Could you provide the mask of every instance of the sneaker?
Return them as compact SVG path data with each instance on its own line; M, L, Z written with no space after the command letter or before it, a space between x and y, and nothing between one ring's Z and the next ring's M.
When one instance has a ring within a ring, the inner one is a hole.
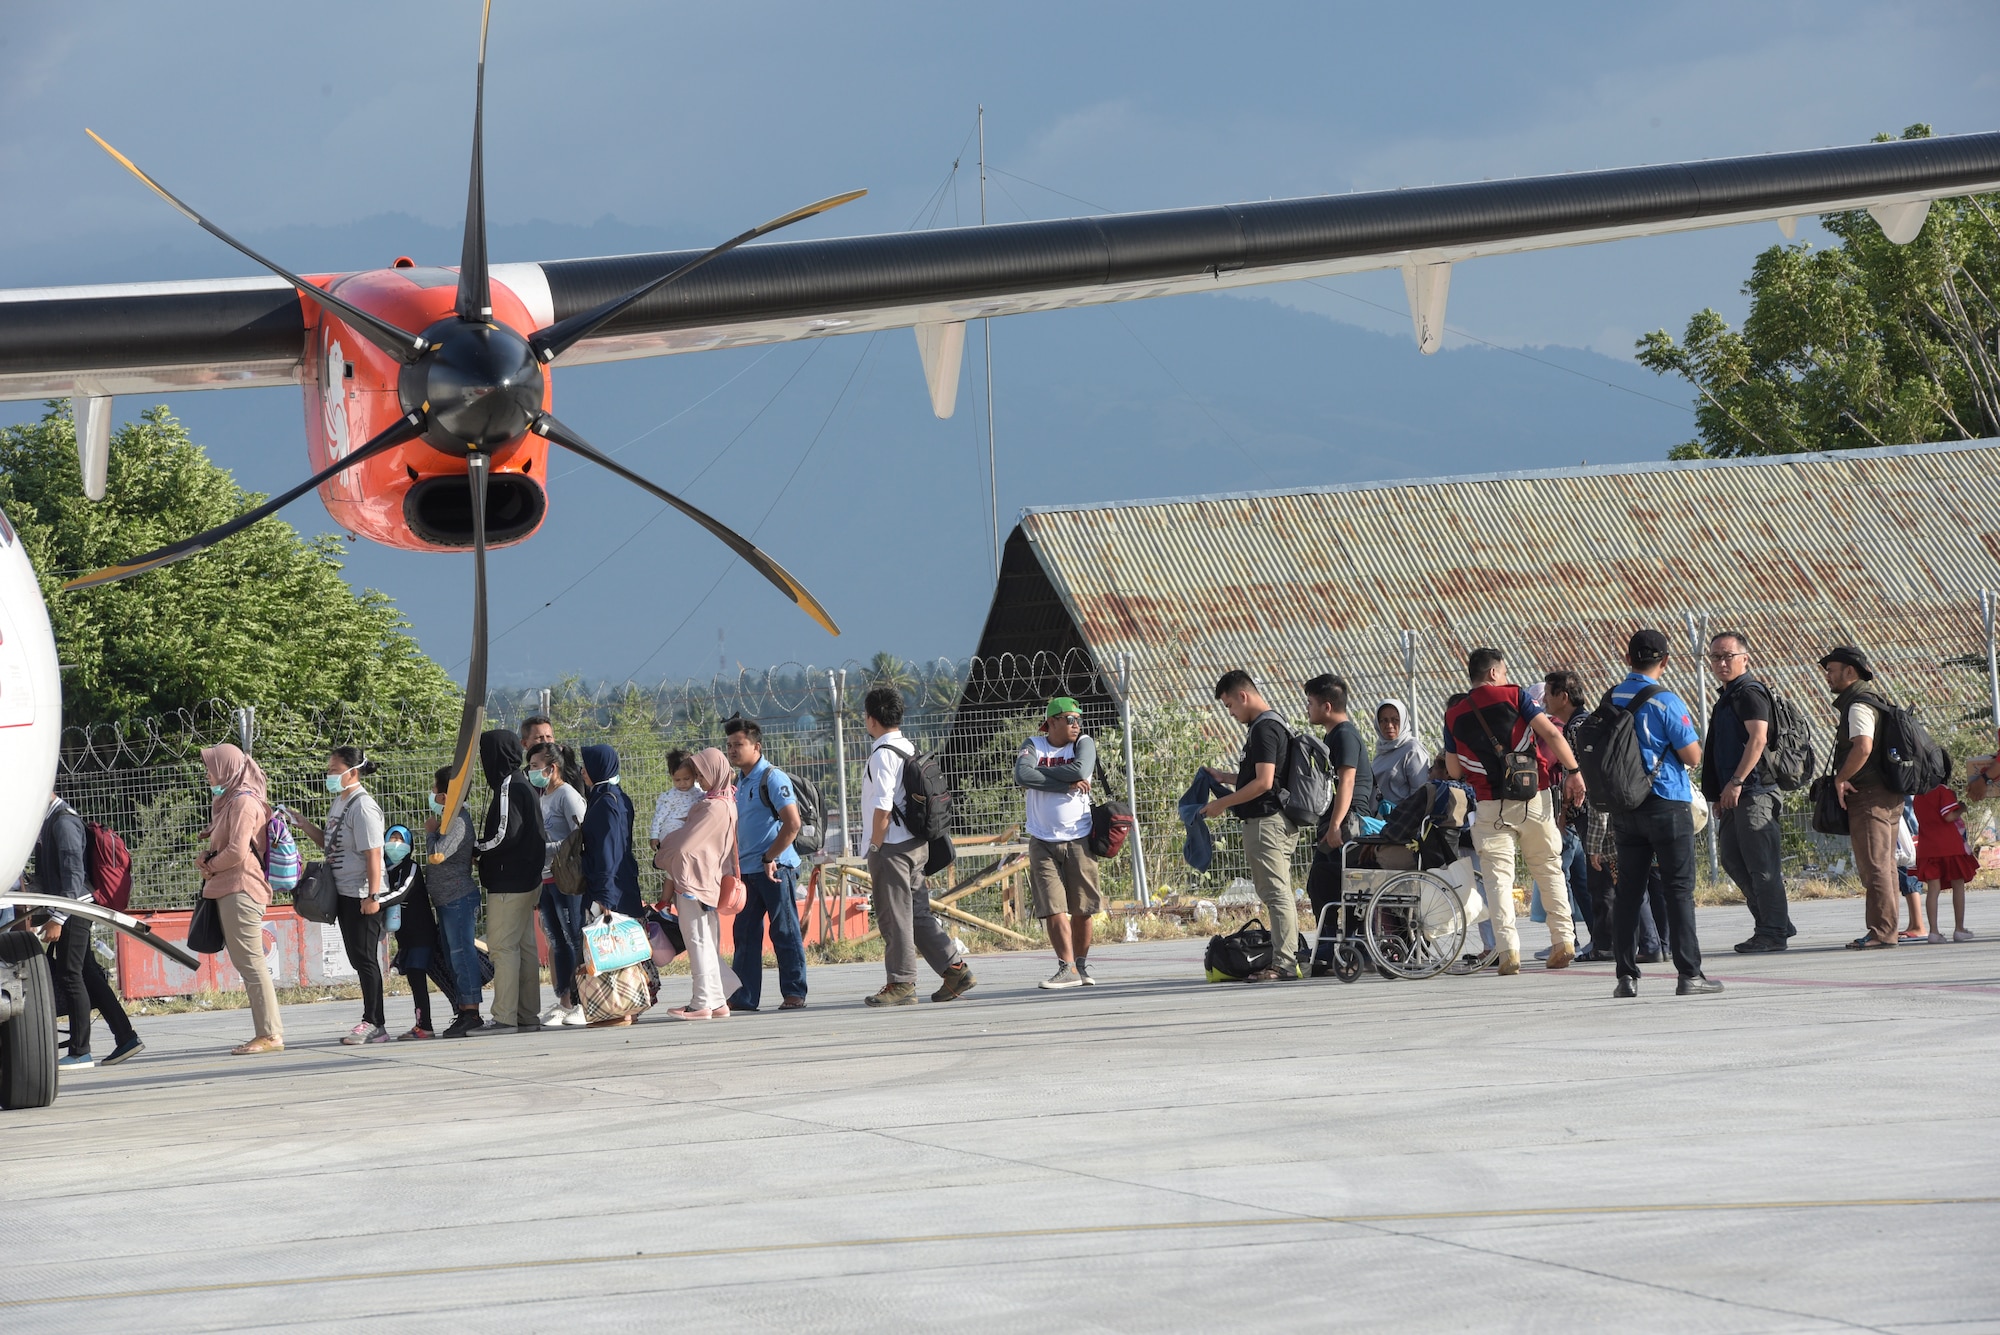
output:
M59 1058L57 1064L59 1070L77 1070L92 1069L96 1064L90 1053L66 1055Z
M406 1032L398 1036L396 1041L418 1041L435 1039L436 1035L428 1029L420 1025L416 1025Z
M1538 961L1546 961L1553 951L1553 947L1544 948L1535 952L1533 958Z
M1497 970L1500 976L1517 976L1520 971L1520 965L1518 953L1513 951L1503 951L1498 954L1497 965Z
M111 1053L98 1064L107 1066L117 1064L143 1051L146 1045L135 1035L118 1043Z
M1079 958L1075 963L1075 968L1083 986L1088 987L1093 987L1097 985L1097 981L1091 973L1087 961Z
M1787 942L1754 935L1753 937L1736 945L1734 949L1736 953L1748 954L1769 953L1780 953L1787 949Z
M558 1000L539 1014L538 1021L543 1027L553 1027L562 1024L567 1014L568 1008Z
M1037 986L1042 990L1058 990L1076 988L1084 985L1071 962L1059 962L1056 972Z
M1926 940L1929 943L1935 944L1947 942L1948 938L1940 931L1934 929L1928 933Z
M391 1036L387 1034L386 1029L378 1026L373 1031L364 1041L368 1044L380 1044L392 1041Z
M559 1024L563 1027L585 1027L590 1023L583 1007L579 1004L565 1010Z
M976 981L968 965L962 960L947 970L941 979L940 986L931 996L932 1003L944 1003L957 999L976 985Z
M462 1039L484 1027L484 1021L476 1011L460 1011L450 1026L439 1034L439 1038L452 1039Z
M486 1022L473 1031L482 1036L498 1036L511 1035L521 1032L519 1026Z
M384 1033L380 1028L368 1022L364 1021L355 1025L340 1041L342 1045L356 1046L375 1041L373 1035Z
M1551 948L1546 957L1546 969L1551 970L1560 970L1568 967L1578 956L1573 944L1561 944Z
M865 998L865 1005L872 1007L915 1005L917 1000L914 982L886 983L880 991ZM731 1006L732 1012L738 1008Z
M1957 928L1952 935L1952 941L1959 943L1969 942L1975 939L1975 935L1970 929L1962 928Z

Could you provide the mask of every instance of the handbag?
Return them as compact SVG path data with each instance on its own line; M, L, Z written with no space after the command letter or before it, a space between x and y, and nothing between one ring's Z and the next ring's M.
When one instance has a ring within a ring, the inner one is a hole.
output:
M292 902L295 913L302 919L324 925L337 922L338 893L333 878L332 861L346 813L342 811L342 821L338 821L327 831L326 844L327 861L310 863L304 868L292 893Z
M747 886L739 873L740 858L735 827L732 823L730 869L721 875L716 908L719 914L734 915L743 912L747 904Z
M653 951L644 926L639 920L607 911L600 920L586 925L582 931L584 950L580 968L592 974L605 974L652 959Z
M1848 813L1839 798L1837 777L1831 773L1815 779L1810 787L1811 827L1815 832L1825 835L1846 836L1851 833Z
M605 973L590 974L580 967L574 982L578 999L589 1022L598 1022L635 1016L650 1008L652 1000L649 978L645 966L636 963Z
M580 825L561 841L551 861L551 875L559 892L568 895L581 895L585 888L585 878L583 866L583 854L582 829Z
M1469 711L1481 727L1502 763L1502 773L1497 776L1489 775L1489 782L1498 800L1527 802L1535 797L1540 788L1540 760L1534 745L1532 729L1526 735L1527 746L1519 751L1503 749L1479 708L1473 706Z
M215 899L204 896L197 903L190 918L186 940L187 949L200 954L211 955L222 952L226 946L218 905Z

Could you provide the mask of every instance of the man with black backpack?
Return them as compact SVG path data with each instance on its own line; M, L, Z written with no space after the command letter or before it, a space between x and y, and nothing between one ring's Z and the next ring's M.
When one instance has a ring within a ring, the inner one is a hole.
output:
M1783 952L1796 931L1790 920L1781 867L1780 791L1767 755L1778 741L1775 726L1779 705L1770 687L1750 673L1750 639L1741 631L1724 631L1710 638L1707 659L1722 688L1711 712L1701 770L1701 786L1717 821L1717 840L1721 865L1742 894L1753 919L1752 937L1734 946L1738 954Z
M1904 797L1887 779L1880 742L1884 715L1894 707L1871 687L1875 678L1867 656L1857 647L1840 644L1819 660L1838 718L1833 756L1837 791L1847 817L1856 873L1865 888L1865 933L1847 945L1852 949L1880 949L1896 947L1901 888L1896 865L1897 827L1902 818Z
M1219 784L1233 785L1233 791L1206 804L1201 814L1211 820L1227 812L1242 820L1245 859L1258 898L1268 914L1273 950L1271 965L1248 976L1248 982L1295 981L1299 977L1295 946L1298 939L1297 904L1291 878L1291 866L1300 831L1286 816L1280 792L1293 740L1291 730L1269 705L1246 670L1236 669L1225 673L1215 686L1215 697L1248 732L1236 773L1211 768L1210 772Z
M1562 732L1527 691L1508 682L1504 652L1480 646L1469 653L1467 669L1472 691L1446 711L1445 764L1449 777L1469 781L1478 800L1474 837L1497 947L1497 969L1501 976L1518 975L1520 962L1513 893L1517 855L1527 861L1529 871L1543 887L1564 887L1561 832L1557 824L1556 766L1560 766L1562 799L1572 805L1583 802L1584 787L1574 753ZM1542 897L1552 944L1545 968L1561 970L1575 959L1574 928L1567 894L1549 893Z
M1670 923L1669 944L1678 975L1677 996L1697 996L1722 992L1723 986L1703 975L1694 912L1695 859L1692 793L1687 767L1700 764L1701 746L1687 706L1660 682L1668 659L1668 642L1663 632L1648 628L1633 632L1625 658L1632 672L1610 692L1594 718L1578 729L1588 748L1593 738L1591 723L1621 714L1629 718L1629 737L1636 742L1636 761L1646 782L1636 803L1612 808L1619 869L1614 901L1615 998L1637 996L1636 939L1653 866L1658 865ZM1598 755L1617 755L1620 748L1599 746ZM1599 782L1598 787L1619 788L1619 784Z
M922 797L925 805L942 794L930 790L925 766L935 758L922 755L900 729L905 706L899 689L885 685L870 689L864 699L864 719L871 741L863 772L861 812L868 838L867 861L877 926L884 944L885 985L864 1002L874 1008L916 1004L916 963L919 952L942 982L930 999L936 1004L957 1000L977 983L963 955L932 909L925 876L930 837L945 833L915 799Z

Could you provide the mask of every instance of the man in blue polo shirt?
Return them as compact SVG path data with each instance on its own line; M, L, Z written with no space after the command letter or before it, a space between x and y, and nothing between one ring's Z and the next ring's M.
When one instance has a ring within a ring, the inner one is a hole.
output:
M1642 760L1652 776L1651 792L1637 810L1613 815L1618 865L1614 913L1616 972L1615 998L1635 997L1640 973L1635 957L1638 917L1643 910L1649 876L1657 861L1665 892L1673 956L1679 977L1677 996L1704 995L1722 991L1722 985L1703 976L1694 913L1695 860L1691 786L1687 767L1700 765L1701 745L1686 704L1660 682L1669 655L1666 635L1655 629L1640 629L1630 637L1626 659L1632 672L1610 692L1611 704L1631 711Z
M777 961L783 1011L806 1007L806 964L795 896L799 856L791 846L803 823L791 778L763 758L760 726L754 721L732 716L725 724L727 758L740 774L734 790L738 819L739 871L747 890L745 909L734 918L732 966L741 984L727 1002L732 1011L758 1011L761 999L763 943L767 916L772 947Z

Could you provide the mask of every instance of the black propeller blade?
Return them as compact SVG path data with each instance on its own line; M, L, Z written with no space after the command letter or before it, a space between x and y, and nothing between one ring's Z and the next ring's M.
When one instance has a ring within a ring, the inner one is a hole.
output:
M380 349L406 363L413 361L429 345L420 336L409 333L307 281L246 246L194 211L93 131L86 128L86 133L101 147L183 215L222 241L285 280L309 298L340 313L344 320ZM480 271L484 282L484 264Z
M447 788L439 829L447 829L458 811L471 778L473 755L485 723L484 702L487 692L488 641L485 514L490 461L484 453L474 451L467 458L472 510L474 569L474 597L471 653L460 725L454 753L453 774ZM432 854L431 862L442 862L442 855Z
M825 212L866 195L868 191L861 189L823 199L766 222L736 236L677 268L623 295L555 323L530 336L529 342L543 363L551 362L570 347L646 296L734 248L796 222Z
M64 591L78 590L132 577L197 554L269 516L344 471L421 434L425 424L422 413L411 412L383 432L303 482L230 521L202 533L164 547L128 563L99 570L64 583Z
M717 537L832 634L839 635L839 629L822 605L795 577L749 541L713 517L602 453L550 414L542 414L533 427L535 433L638 486L689 516Z
M456 300L456 313L459 319L468 322L482 322L491 319L491 302L483 186L483 90L488 28L490 24L491 0L486 0L483 8L475 96L475 114L465 224Z

